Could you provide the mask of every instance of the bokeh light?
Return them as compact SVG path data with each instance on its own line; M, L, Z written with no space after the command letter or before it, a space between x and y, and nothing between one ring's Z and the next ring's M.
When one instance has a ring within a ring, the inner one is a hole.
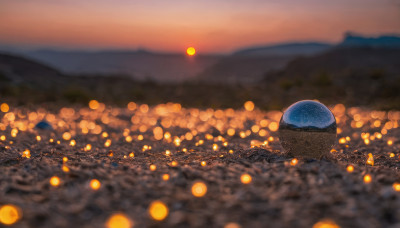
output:
M61 182L59 177L55 176L54 176L52 177L51 177L49 182L52 186L57 187L59 186Z
M207 187L205 183L200 181L198 182L197 182L193 184L191 189L192 193L195 197L203 197L207 192Z
M133 227L133 223L125 214L119 213L115 213L117 214L114 214L107 220L106 225L107 228L129 228Z
M90 187L94 190L98 190L101 186L101 185L100 181L96 179L92 179L90 182Z
M242 174L240 180L241 178L241 182L244 184L248 184L252 181L252 177L248 174Z
M168 215L169 211L168 207L162 202L160 201L155 201L151 203L149 207L149 213L151 217L155 220L156 220L160 221L165 219Z
M4 205L0 207L0 223L2 223L6 225L11 225L17 222L22 216L22 210L18 207L14 205L8 204L9 205Z

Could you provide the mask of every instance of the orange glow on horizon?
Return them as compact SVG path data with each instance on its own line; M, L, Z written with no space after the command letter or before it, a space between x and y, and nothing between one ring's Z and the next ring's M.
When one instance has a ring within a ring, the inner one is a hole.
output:
M189 47L189 49L188 47L186 51L187 55L192 56L194 56L196 53L196 51L194 47Z
M311 1L306 3L298 1L260 2L256 6L252 2L240 1L209 1L185 2L175 1L167 2L158 0L154 1L102 1L94 5L89 1L83 1L73 0L62 3L55 1L19 1L5 0L1 2L0 17L0 30L2 34L0 42L9 45L33 47L48 47L103 49L135 49L140 48L170 52L182 51L189 44L201 49L201 53L230 52L249 46L288 41L319 40L331 42L340 42L344 31L354 31L364 34L399 33L398 7L394 1L383 1L375 0L371 1L355 0L350 3L343 1L332 1L327 4L322 1ZM275 21L265 27L264 21ZM347 10L351 10L352 14L346 14ZM363 3L363 7L358 6Z

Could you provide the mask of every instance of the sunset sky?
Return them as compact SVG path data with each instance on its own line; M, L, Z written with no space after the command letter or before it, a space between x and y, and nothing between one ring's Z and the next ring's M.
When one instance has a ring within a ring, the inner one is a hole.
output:
M42 0L28 1L24 0L0 0L0 44L23 47L36 48L108 49L112 48L123 49L134 49L141 48L159 51L185 51L187 47L192 46L199 52L208 53L229 52L241 47L289 41L321 40L319 41L338 42L346 31L353 31L367 35L378 35L384 33L400 34L400 1L396 0L239 0L203 0L199 1L187 0Z

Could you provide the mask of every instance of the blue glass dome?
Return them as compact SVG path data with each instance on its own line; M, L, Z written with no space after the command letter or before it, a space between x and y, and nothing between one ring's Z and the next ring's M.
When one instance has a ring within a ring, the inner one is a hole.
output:
M310 100L304 100L295 103L286 109L280 121L279 127L280 141L284 150L291 155L301 157L314 158L318 158L328 153L336 141L336 131L337 129L336 120L332 112L323 104L319 102Z

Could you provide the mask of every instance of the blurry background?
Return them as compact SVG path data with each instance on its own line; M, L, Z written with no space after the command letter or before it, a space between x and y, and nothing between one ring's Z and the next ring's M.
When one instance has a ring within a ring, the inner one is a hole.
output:
M209 107L239 107L247 100L252 100L262 109L280 109L298 99L318 99L327 103L344 103L350 105L368 105L386 109L400 107L400 1L394 0L300 0L265 1L261 0L238 1L234 0L212 1L154 0L142 1L114 0L59 1L41 0L34 1L12 0L1 0L0 5L0 97L21 104L51 102L86 102L91 98L118 105L124 105L131 100L153 104L170 101L179 102L186 106ZM188 47L194 47L197 51L192 57L185 52Z

